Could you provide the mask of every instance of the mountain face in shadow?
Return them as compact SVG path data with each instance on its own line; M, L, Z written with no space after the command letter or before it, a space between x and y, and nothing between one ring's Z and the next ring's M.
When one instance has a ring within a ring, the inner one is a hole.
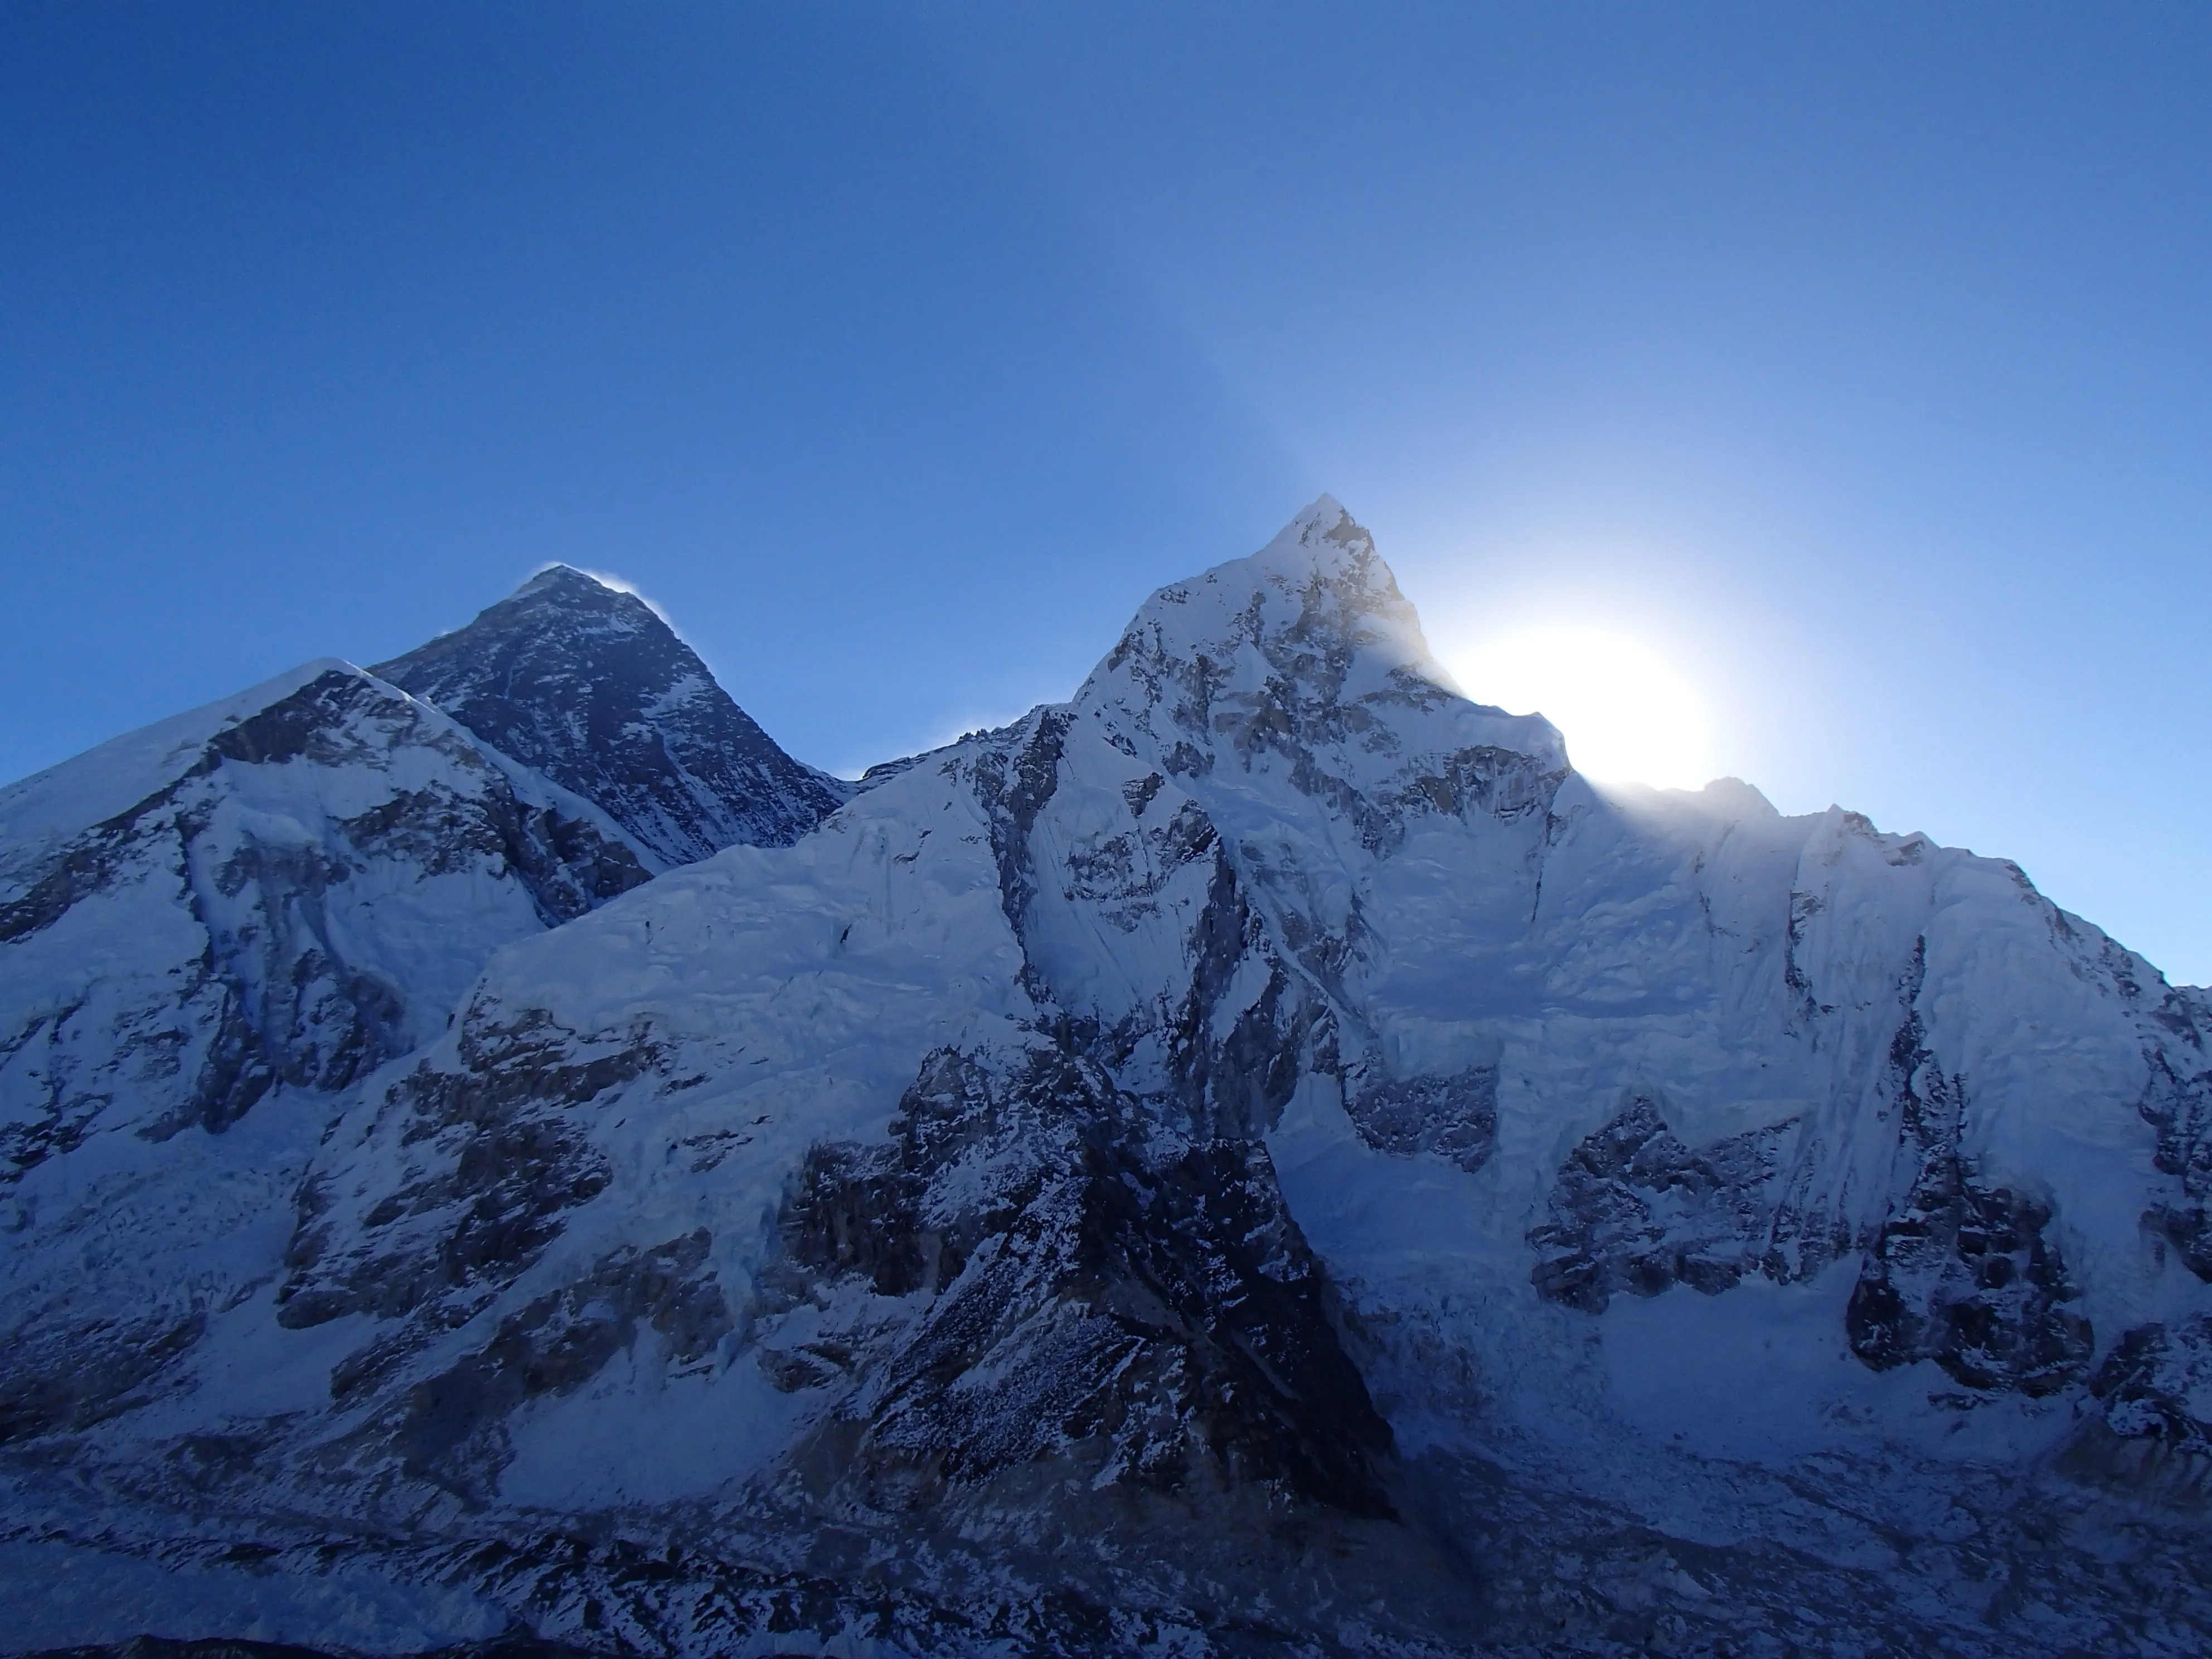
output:
M495 749L599 805L667 866L691 862L733 844L789 845L843 802L848 787L787 755L730 697L690 648L644 601L565 565L553 565L461 629L373 669L378 676L441 708Z

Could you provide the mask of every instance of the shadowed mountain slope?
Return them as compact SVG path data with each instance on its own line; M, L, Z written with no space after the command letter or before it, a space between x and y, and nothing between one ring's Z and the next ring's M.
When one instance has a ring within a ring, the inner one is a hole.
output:
M784 846L809 831L847 798L848 787L789 757L724 691L696 655L643 600L567 566L554 564L462 628L374 669L379 676L436 705L498 750L599 805L669 866L691 862L735 843Z

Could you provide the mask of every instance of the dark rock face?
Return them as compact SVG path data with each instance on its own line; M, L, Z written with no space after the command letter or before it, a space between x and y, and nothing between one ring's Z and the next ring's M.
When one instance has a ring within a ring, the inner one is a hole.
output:
M1471 1067L1450 1075L1353 1080L1346 1089L1345 1109L1364 1142L1377 1150L1401 1156L1428 1154L1443 1158L1471 1174L1483 1167L1496 1148L1498 1070L1492 1066Z
M905 1508L1050 1453L1078 1456L1096 1486L1124 1481L1172 1493L1190 1486L1258 1484L1358 1516L1393 1514L1382 1481L1392 1439L1336 1333L1327 1278L1285 1207L1264 1148L1253 1139L1150 1146L1147 1113L1091 1062L1040 1048L1019 1054L939 1053L906 1095L890 1147L817 1147L781 1220L797 1296L810 1279L863 1279L881 1297L928 1293L928 1309L900 1346L872 1362L847 1347L769 1348L763 1362L783 1387L821 1386L855 1364L874 1364L879 1381L854 1395L863 1434L850 1468L872 1507Z
M2159 1170L2174 1179L2180 1191L2173 1200L2156 1206L2145 1218L2155 1231L2169 1241L2197 1278L2212 1282L2212 1011L2201 994L2170 990L2150 1018L2177 1042L2171 1046L2146 1045L2151 1075L2140 1110L2160 1134L2154 1160Z
M848 790L788 757L726 694L697 657L642 600L556 564L460 629L374 668L374 673L435 704L495 748L598 805L671 866L690 862L733 844L789 845L843 803Z
M2205 1419L2206 1408L2212 1407L2212 1318L2199 1316L2172 1326L2156 1322L2129 1330L2113 1346L2090 1380L2091 1396L2105 1404L2105 1426L2118 1437L2156 1441L2164 1453L2201 1461L2194 1474L2200 1485L2212 1477L2212 1423Z
M1965 1096L1960 1080L1942 1073L1925 1046L1917 1013L1899 1029L1890 1052L1890 1070L1900 1112L1900 1141L1918 1165L1909 1194L1870 1243L1845 1317L1852 1352L1876 1370L1929 1358L1965 1387L2044 1395L2079 1380L2094 1348L2089 1322L2070 1306L2078 1297L2054 1242L2044 1237L2051 1211L2030 1198L1978 1182L1959 1149Z
M206 1325L204 1314L194 1312L34 1334L13 1345L5 1366L0 1366L0 1444L58 1432L79 1432L145 1401L142 1389L201 1339Z
M438 1319L453 1322L526 1268L560 1231L562 1215L599 1194L610 1179L604 1156L590 1144L574 1109L653 1069L659 1053L643 1032L616 1043L583 1042L543 1016L497 1024L473 1009L463 1025L453 1068L424 1063L390 1091L391 1116L373 1131L391 1142L397 1156L374 1165L371 1181L342 1194L317 1179L305 1187L287 1260L292 1272L280 1291L280 1323L300 1329L356 1312L400 1318L435 1297L450 1304Z
M1964 1386L1987 1390L2015 1389L2033 1396L2055 1393L2079 1378L2094 1346L2088 1322L2068 1305L2077 1295L2053 1246L2042 1236L2050 1212L2002 1188L1985 1189L1941 1174L1917 1188L1911 1208L1884 1226L1869 1255L1846 1314L1852 1352L1876 1370L1929 1358Z
M1284 1206L1267 1152L1258 1142L1217 1141L1163 1162L1104 1158L1085 1191L1085 1264L1101 1302L1153 1342L1182 1342L1186 1351L1156 1366L1162 1403L1194 1415L1206 1447L1237 1478L1283 1480L1296 1493L1352 1514L1387 1519L1395 1513L1380 1478L1393 1441L1334 1327L1327 1278ZM1130 1450L1138 1468L1156 1455L1149 1438Z
M1310 1009L1273 949L1261 917L1248 899L1231 865L1216 842L1206 901L1194 931L1192 982L1170 1030L1170 1054L1177 1099L1200 1133L1231 1138L1256 1137L1272 1127L1297 1086L1300 1064L1324 1018ZM1224 1036L1215 1036L1219 1012L1232 1004L1231 993L1244 963L1255 960L1267 965L1267 978L1257 999L1236 1014Z
M992 848L999 864L1001 904L1018 938L1024 934L1027 911L1036 894L1038 878L1028 843L1040 813L1056 789L1059 769L1070 720L1064 710L1046 710L1021 723L1010 736L1014 741L986 749L976 763L977 794L990 813Z
M1895 1112L1910 1183L1883 1220L1855 1241L1834 1239L1796 1200L1807 1163L1820 1148L1799 1146L1796 1121L1692 1149L1668 1131L1654 1102L1642 1096L1575 1149L1560 1170L1549 1200L1550 1218L1528 1235L1539 1255L1531 1279L1545 1297L1588 1312L1601 1312L1617 1291L1651 1297L1678 1283L1717 1294L1755 1272L1781 1283L1812 1276L1854 1243L1863 1251L1861 1271L1844 1316L1851 1352L1875 1370L1931 1359L1966 1388L2046 1396L2081 1380L2095 1346L2050 1226L2051 1211L2034 1199L1979 1180L1960 1148L1965 1095L1960 1079L1943 1074L1925 1045L1920 1015L1908 1012L1890 1046L1884 1090ZM1918 984L1917 963L1904 986L1908 1004Z
M1601 1312L1618 1291L1649 1297L1680 1282L1709 1294L1733 1288L1747 1272L1758 1272L1771 1211L1769 1189L1776 1170L1778 1146L1796 1126L1784 1124L1692 1149L1668 1130L1653 1099L1639 1095L1610 1121L1578 1144L1560 1170L1549 1202L1550 1218L1528 1235L1540 1256L1532 1279L1545 1297L1588 1312Z

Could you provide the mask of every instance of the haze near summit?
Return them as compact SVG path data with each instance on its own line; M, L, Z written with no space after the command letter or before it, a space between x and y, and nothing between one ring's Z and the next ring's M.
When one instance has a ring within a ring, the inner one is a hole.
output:
M617 574L665 606L740 704L800 758L847 773L1068 694L1152 586L1252 549L1324 489L1372 527L1441 658L1477 698L1552 714L1589 770L1670 784L1738 774L1792 812L1842 801L1896 829L2002 855L2182 981L2212 980L2207 653L2212 259L2212 19L2183 6L2020 12L1870 6L1830 16L1741 8L1372 9L664 7L644 14L547 9L15 7L0 22L0 774L11 777L331 651L375 663L456 623L550 560Z

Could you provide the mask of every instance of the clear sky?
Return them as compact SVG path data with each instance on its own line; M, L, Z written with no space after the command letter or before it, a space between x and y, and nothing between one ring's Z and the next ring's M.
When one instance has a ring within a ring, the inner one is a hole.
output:
M1473 695L1559 714L1572 750L1624 772L1739 774L1790 811L1844 805L2022 864L2046 891L2191 981L2212 966L2212 9L2201 4L808 5L9 3L0 35L0 777L325 653L372 662L461 622L550 558L622 574L664 606L743 705L799 757L847 771L1068 694L1150 587L1254 548L1324 489L1367 524Z

